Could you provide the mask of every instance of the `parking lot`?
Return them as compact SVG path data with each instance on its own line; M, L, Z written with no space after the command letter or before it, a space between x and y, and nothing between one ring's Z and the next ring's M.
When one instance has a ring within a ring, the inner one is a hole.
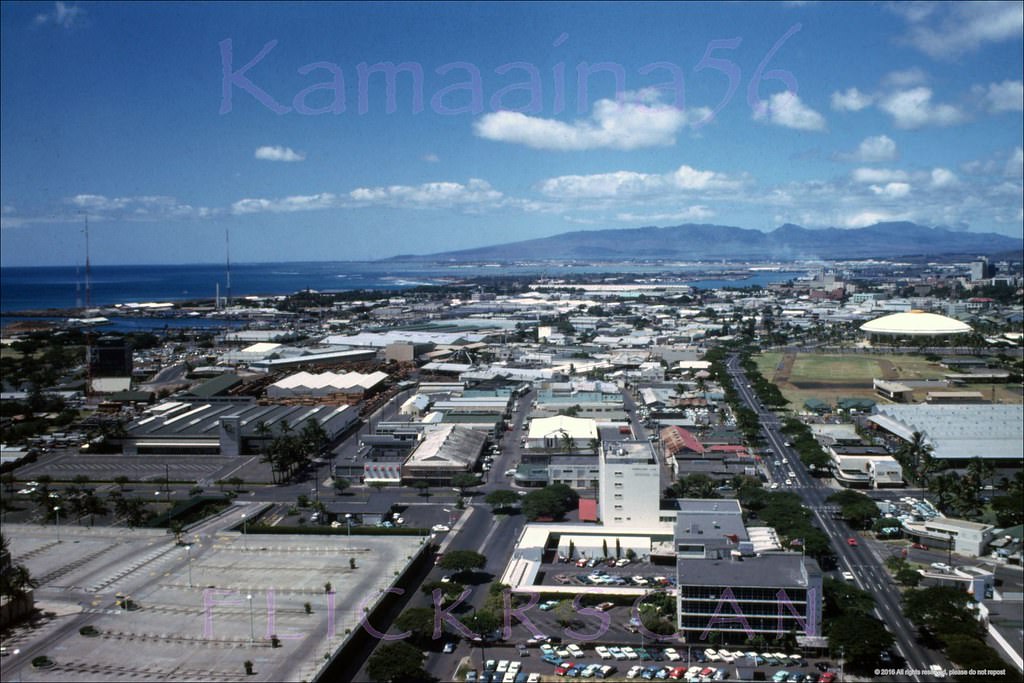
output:
M561 678L586 678L616 680L680 680L692 682L738 679L740 667L748 679L757 671L766 679L779 683L830 683L837 680L837 668L830 662L777 651L765 652L718 649L697 645L654 646L598 645L591 643L564 643L552 638L552 643L521 643L518 648L497 647L471 651L469 659L463 661L456 679L480 683L528 683L557 680Z
M42 681L75 680L312 680L326 653L334 650L351 630L358 629L364 605L372 605L421 546L420 537L259 536L224 532L185 537L190 546L178 546L166 531L146 530L64 528L58 541L54 527L10 525L13 562L26 565L42 583L35 595L38 607L50 616L34 626L24 626L4 636L5 647L21 653L3 658L4 680ZM32 659L47 655L55 664L48 668L32 667ZM254 674L245 674L244 661L252 661Z

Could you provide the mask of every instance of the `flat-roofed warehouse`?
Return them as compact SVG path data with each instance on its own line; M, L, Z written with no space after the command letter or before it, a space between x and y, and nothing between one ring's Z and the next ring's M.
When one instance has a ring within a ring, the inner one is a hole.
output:
M920 432L934 449L932 455L933 459L965 461L974 458L1008 462L1013 461L1019 465L1024 459L1024 404L1004 404L982 405L972 404L946 405L916 404L912 405L879 405L868 419L871 424L908 442L912 440L914 432Z
M237 455L259 453L261 442L265 442L280 434L285 424L298 432L310 420L316 421L326 433L327 443L335 439L358 420L358 411L355 407L262 405L254 403L208 403L168 401L153 407L143 417L128 424L126 437L122 441L125 455L148 454L204 454Z

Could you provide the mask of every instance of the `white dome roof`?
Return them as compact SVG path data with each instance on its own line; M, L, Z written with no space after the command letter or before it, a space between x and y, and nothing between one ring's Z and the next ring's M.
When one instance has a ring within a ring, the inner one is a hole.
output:
M912 311L893 314L881 317L861 325L860 330L872 334L911 335L948 335L969 333L973 330L969 325L952 318L946 316L916 310Z

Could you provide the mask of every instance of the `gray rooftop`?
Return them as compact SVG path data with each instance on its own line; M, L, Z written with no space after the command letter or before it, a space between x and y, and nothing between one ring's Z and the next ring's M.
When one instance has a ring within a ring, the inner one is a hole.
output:
M262 421L276 436L285 422L295 430L300 430L308 419L314 419L322 425L327 421L346 410L356 410L350 407L317 406L259 405L255 403L217 403L213 404L169 402L158 405L144 417L129 424L127 430L131 438L218 438L219 423L222 418L237 415L241 417L241 432L243 437L252 438L257 436L257 425Z
M820 574L820 570L814 560L797 553L767 553L762 555L745 557L741 559L692 559L684 558L677 561L678 578L680 586L695 585L742 587L790 587L807 588L809 576Z
M915 431L923 433L934 448L933 457L940 459L969 459L975 457L1021 460L1024 456L1024 404L1009 405L1005 404L983 405L974 404L940 405L879 405L869 420L909 441Z

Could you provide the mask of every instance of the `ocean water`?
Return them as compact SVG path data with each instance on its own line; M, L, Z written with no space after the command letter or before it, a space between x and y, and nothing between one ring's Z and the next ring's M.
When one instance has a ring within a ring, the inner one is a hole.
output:
M398 290L425 285L438 285L472 277L523 275L542 276L606 273L675 275L682 281L704 288L731 286L762 285L791 279L801 273L760 271L743 280L724 279L708 267L626 263L618 264L567 264L559 263L499 264L446 264L402 262L312 262L296 263L233 264L231 268L232 296L289 294L306 289L328 292L362 289L375 290ZM221 296L226 296L225 267L219 264L197 264L193 265L123 266L92 266L90 303L94 306L107 306L120 303L201 299L213 299L219 282ZM85 305L84 269L75 267L0 268L0 312L74 308Z

